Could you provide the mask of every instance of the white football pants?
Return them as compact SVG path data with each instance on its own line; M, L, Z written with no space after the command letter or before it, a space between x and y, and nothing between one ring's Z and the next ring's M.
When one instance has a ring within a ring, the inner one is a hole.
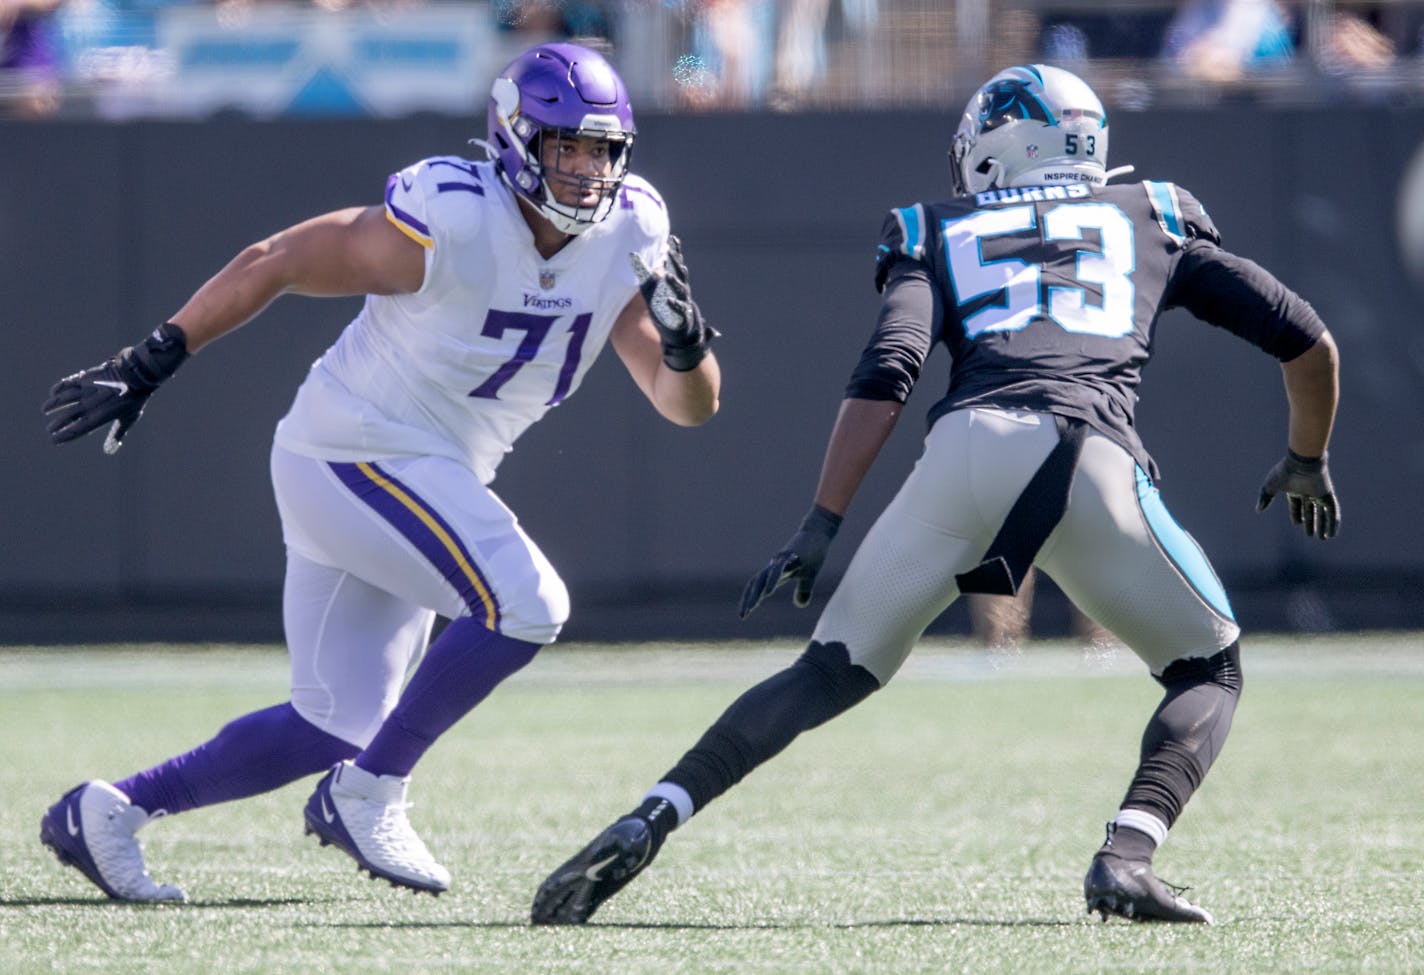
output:
M467 468L447 458L419 456L350 464L320 461L273 446L271 474L288 554L284 591L284 625L291 663L291 700L298 713L324 731L364 747L395 704L406 677L424 651L436 613L452 619L470 615L506 636L539 644L552 643L569 614L569 594L555 570L500 499Z
M846 644L851 661L867 668L884 686L899 668L926 627L960 595L954 576L977 566L1023 488L1058 441L1054 417L1044 414L975 408L949 413L934 423L916 467L864 539L819 620L813 640ZM1212 656L1235 641L1240 633L1222 586L1198 545L1168 514L1148 476L1121 447L1095 432L1086 438L1065 513L1034 561L1082 611L1123 640L1158 676L1174 659Z

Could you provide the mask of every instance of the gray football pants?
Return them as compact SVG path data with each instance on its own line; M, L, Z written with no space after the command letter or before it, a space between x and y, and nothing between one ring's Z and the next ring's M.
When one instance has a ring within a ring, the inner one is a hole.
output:
M960 595L954 577L978 564L1017 497L1058 439L1051 415L976 408L947 414L933 425L915 469L864 539L818 622L812 641L845 645L851 662L867 669L883 686L895 674L926 627ZM1240 636L1224 590L1200 548L1169 516L1149 478L1124 449L1097 433L1088 434L1063 516L1034 561L1082 611L1124 641L1158 677L1176 659L1212 657Z

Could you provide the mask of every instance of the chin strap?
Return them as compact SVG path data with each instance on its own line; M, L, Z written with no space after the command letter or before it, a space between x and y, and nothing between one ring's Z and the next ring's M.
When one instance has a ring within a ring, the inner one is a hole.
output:
M1135 171L1135 167L1131 165L1124 165L1126 166L1117 167L1106 172L1104 178L1105 183L1116 177L1126 175Z
M989 170L987 174L987 188L993 188L999 186L999 182L1004 170L1003 164L996 158L991 158L987 160L989 166Z
M499 167L501 178L515 193L516 197L522 199L562 232L571 236L578 236L596 221L581 223L574 218L556 211L551 212L544 204L515 186L502 167ZM487 140L476 138L468 139L468 144L484 150L489 161L498 161L497 149ZM546 201L552 196L547 179L541 176L541 182Z

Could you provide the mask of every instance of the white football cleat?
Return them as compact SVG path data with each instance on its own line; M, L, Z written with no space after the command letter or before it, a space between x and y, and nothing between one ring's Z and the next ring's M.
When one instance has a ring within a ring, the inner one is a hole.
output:
M406 801L409 778L371 773L346 760L333 768L319 783L305 808L306 833L317 835L322 845L333 844L348 853L363 870L399 886L438 894L450 888L450 873L435 860L408 820L406 811L412 804Z
M132 804L127 796L106 781L92 780L71 790L46 812L41 821L40 840L55 853L61 863L76 867L111 898L129 901L186 901L186 894L179 888L169 884L157 884L148 874L135 832L151 819L146 811Z

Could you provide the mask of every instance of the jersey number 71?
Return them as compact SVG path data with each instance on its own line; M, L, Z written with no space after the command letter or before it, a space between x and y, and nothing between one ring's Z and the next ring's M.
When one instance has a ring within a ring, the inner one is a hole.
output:
M468 395L477 398L498 399L499 390L526 364L534 359L554 324L563 317L491 309L481 330L481 335L499 339L508 331L521 331L525 333L511 358L505 362ZM569 338L564 360L552 395L545 405L554 406L561 402L569 393L573 378L581 361L582 350L592 318L592 313L586 312L575 317L569 327Z

